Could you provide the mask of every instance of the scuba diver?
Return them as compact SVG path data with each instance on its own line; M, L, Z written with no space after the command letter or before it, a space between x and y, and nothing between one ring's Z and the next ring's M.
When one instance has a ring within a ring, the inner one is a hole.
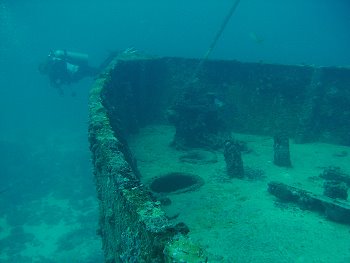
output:
M88 56L87 54L72 52L64 50L52 50L49 54L45 62L41 63L38 68L40 73L49 77L50 83L51 86L57 89L60 95L63 95L62 85L68 85L77 82L86 77L94 77L100 70L92 67L88 65Z

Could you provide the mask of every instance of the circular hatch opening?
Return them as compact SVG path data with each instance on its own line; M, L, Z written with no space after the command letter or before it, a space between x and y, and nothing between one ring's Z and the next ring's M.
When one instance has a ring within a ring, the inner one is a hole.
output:
M154 192L159 193L181 193L195 190L202 186L204 183L203 179L197 175L179 172L172 172L156 178L152 181L150 185L150 189Z

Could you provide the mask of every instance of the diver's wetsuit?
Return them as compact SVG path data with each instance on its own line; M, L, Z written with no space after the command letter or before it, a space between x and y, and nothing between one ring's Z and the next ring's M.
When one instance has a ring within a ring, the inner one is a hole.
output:
M49 70L50 70L49 74L50 84L54 87L60 90L60 86L63 84L70 84L74 82L78 82L80 80L85 77L89 77L94 76L98 73L98 70L87 65L88 64L80 65L70 64L67 60L53 57L49 62L50 63Z

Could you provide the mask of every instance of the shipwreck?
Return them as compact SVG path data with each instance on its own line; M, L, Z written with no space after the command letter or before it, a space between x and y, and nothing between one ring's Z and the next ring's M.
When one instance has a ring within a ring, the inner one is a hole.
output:
M314 223L315 229L309 235L321 231L325 240L335 234L328 228L321 229L318 223L341 225L347 221L335 222L315 211L302 216L307 208L290 207L285 199L281 202L268 192L268 183L276 181L295 187L304 189L315 198L319 196L336 205L337 199L323 196L323 184L325 179L319 174L330 165L342 167L345 171L343 177L347 178L348 151L350 144L350 69L342 67L318 67L306 65L281 65L262 63L247 63L236 61L212 60L205 61L194 78L199 59L167 57L158 58L133 55L117 55L96 80L90 92L89 109L90 114L89 137L100 216L98 233L101 237L106 263L123 262L279 262L277 256L288 250L300 251L306 254L319 246L307 240L301 233ZM275 165L273 161L274 137L279 134L290 143L288 156L291 160L286 167ZM295 254L287 253L283 262L295 262ZM323 260L337 251L330 252L325 244ZM337 237L346 240L344 229L339 228ZM231 151L224 157L224 145L229 142ZM231 171L229 175L225 158L230 159ZM346 251L345 245L336 248L339 253ZM348 206L346 200L342 200L342 209Z

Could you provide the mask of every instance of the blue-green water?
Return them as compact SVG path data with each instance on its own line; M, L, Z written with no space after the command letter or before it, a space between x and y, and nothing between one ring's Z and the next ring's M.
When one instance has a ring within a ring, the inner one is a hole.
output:
M47 55L51 49L61 48L90 54L90 64L97 66L113 51L132 47L148 54L163 56L202 57L206 51L233 1L224 0L220 1L173 1L63 0L59 1L47 0L1 0L0 5L0 212L0 262L67 262L68 258L73 262L102 262L99 239L95 234L98 219L87 138L87 128L88 114L87 110L88 92L93 80L89 78L65 88L65 96L60 96L49 84L48 79L38 73L37 66ZM348 31L350 23L350 2L346 0L300 0L290 1L268 0L242 0L210 58L256 61L285 64L350 65L350 35ZM73 91L78 96L70 96Z

